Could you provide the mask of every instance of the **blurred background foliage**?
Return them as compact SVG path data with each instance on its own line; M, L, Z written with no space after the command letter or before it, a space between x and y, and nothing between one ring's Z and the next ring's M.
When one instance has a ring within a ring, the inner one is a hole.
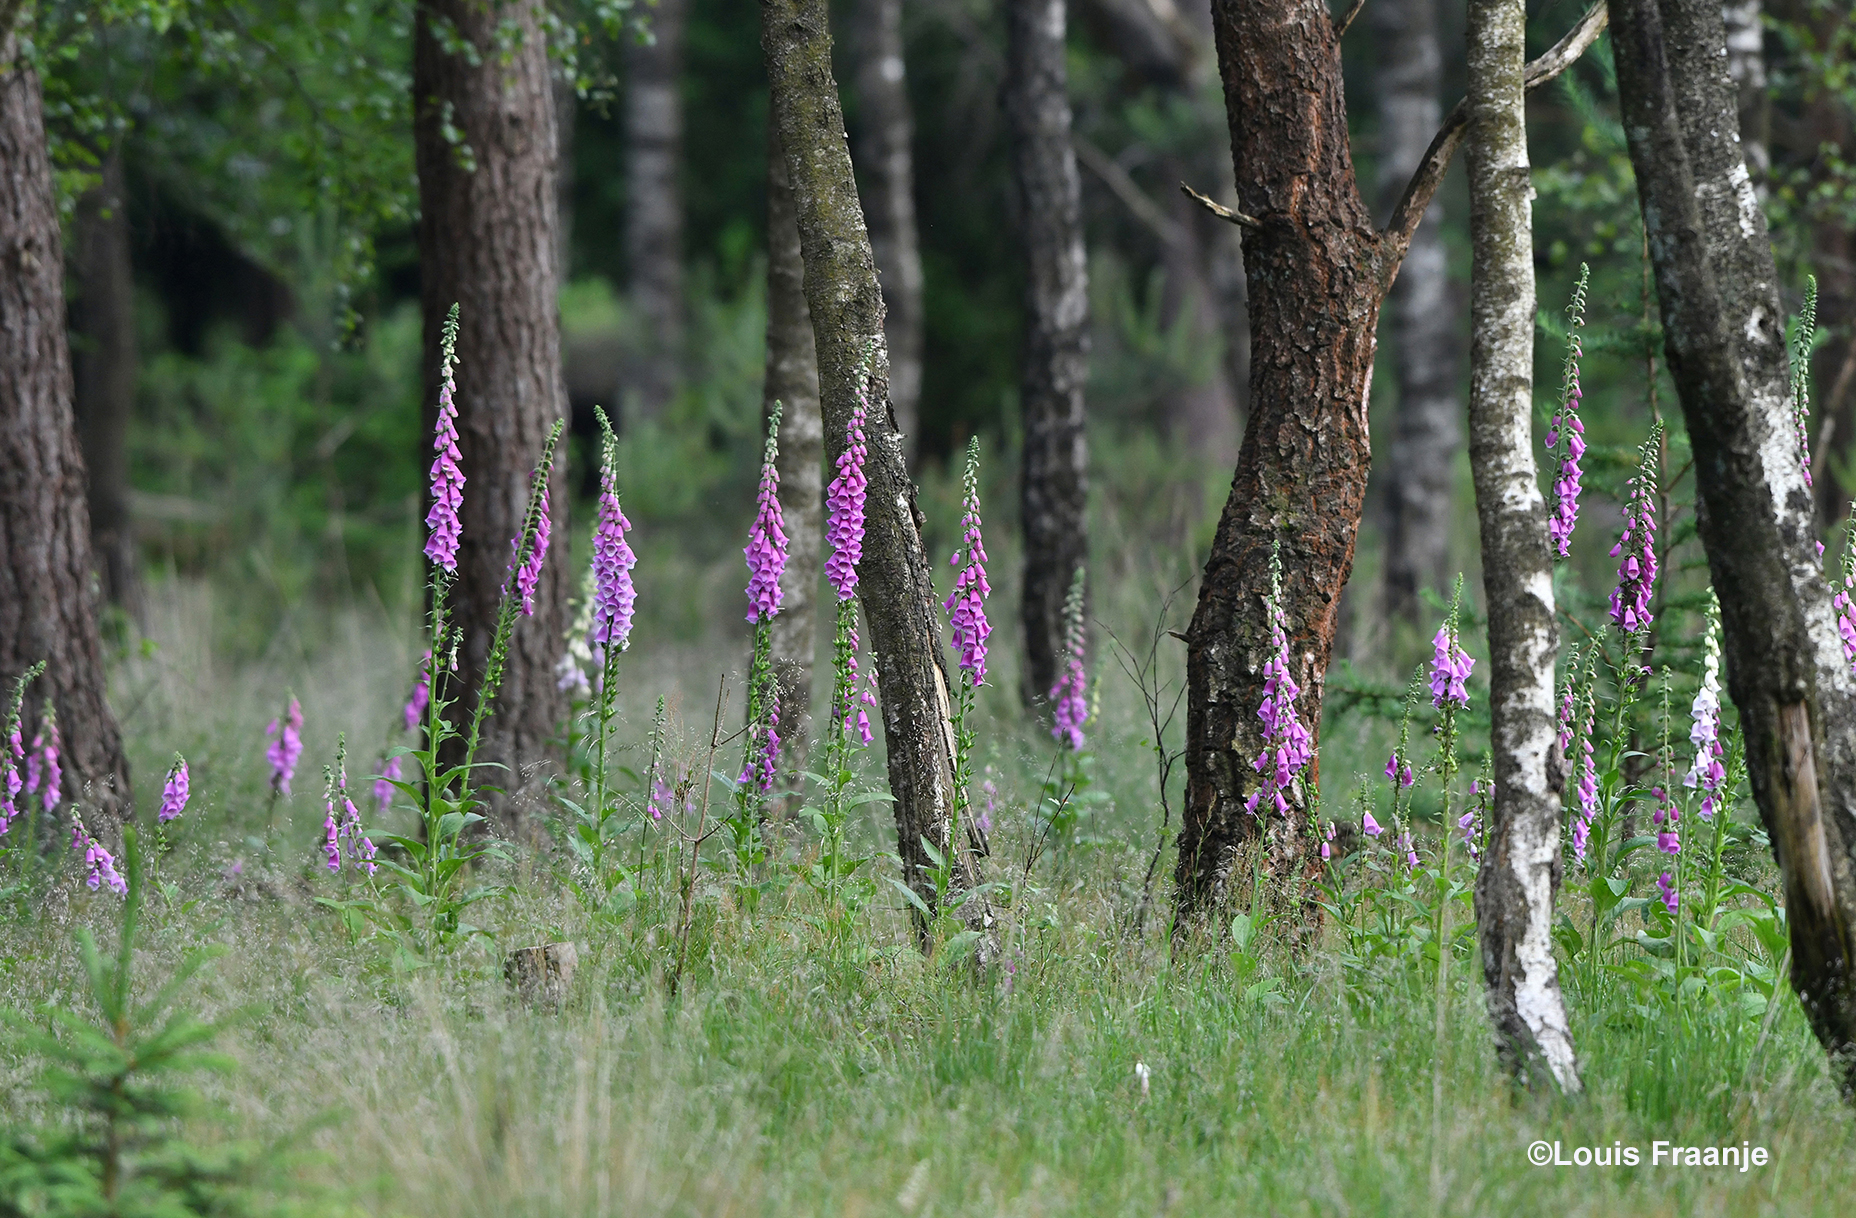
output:
M188 0L60 6L53 0L36 26L61 184L74 199L114 149L123 157L141 368L130 440L133 525L151 575L226 581L245 620L224 641L250 650L301 599L374 599L397 612L413 603L421 451L409 69L411 8L402 0ZM1144 68L1092 3L1073 13L1070 68L1091 257L1094 340L1089 394L1100 514L1122 522L1121 544L1169 548L1167 567L1195 572L1229 476L1171 429L1178 400L1225 377L1227 400L1242 410L1242 322L1206 331L1179 302L1181 268L1167 260L1167 227L1202 222L1175 191L1181 178L1217 195L1233 180L1220 88L1209 60L1170 80ZM621 485L654 591L641 600L649 627L688 639L731 620L714 568L735 553L751 500L765 319L763 242L766 103L755 6L693 0L682 73L684 242L689 317L684 389L662 417L624 426ZM996 6L973 0L911 0L904 21L925 286L926 360L917 466L937 548L951 538L957 498L946 466L972 433L990 452L989 524L1012 527L1021 282L999 92L1004 29ZM1642 260L1642 235L1605 41L1530 102L1542 332L1536 371L1543 414L1559 377L1561 311L1582 260L1593 266L1584 413L1595 447L1576 563L1600 587L1616 497L1654 409L1672 406ZM610 402L644 331L625 299L624 44L650 25L650 8L608 3L556 7L556 50L579 91L572 147L571 244L560 308L575 429L576 488L585 502L593 405ZM1769 7L1765 35L1775 132L1826 104L1850 113L1849 30L1821 0ZM1820 252L1819 225L1851 227L1855 190L1841 144L1809 145L1775 135L1772 171L1761 184L1793 293ZM1360 180L1375 180L1374 38L1362 21L1343 43ZM1380 513L1369 511L1340 652L1364 658L1389 637L1375 611ZM1467 296L1467 206L1460 168L1441 192L1454 292ZM1445 105L1462 91L1461 3L1441 3ZM1478 587L1466 458L1460 457L1453 556ZM1530 48L1542 50L1578 15L1576 0L1546 0L1531 16ZM1388 436L1398 357L1386 331L1372 409L1377 436ZM1818 467L1846 477L1848 434L1832 436ZM1826 338L1847 336L1848 317L1825 316Z

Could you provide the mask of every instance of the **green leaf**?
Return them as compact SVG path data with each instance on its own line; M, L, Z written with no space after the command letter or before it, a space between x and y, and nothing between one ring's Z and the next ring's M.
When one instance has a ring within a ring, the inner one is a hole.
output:
M932 918L932 912L923 899L911 888L895 877L885 876L884 878L898 890L910 904L914 907L925 917Z

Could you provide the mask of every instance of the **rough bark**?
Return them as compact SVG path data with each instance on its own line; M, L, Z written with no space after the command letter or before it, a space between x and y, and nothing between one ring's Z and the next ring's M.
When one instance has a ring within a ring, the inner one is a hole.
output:
M780 499L789 543L786 568L782 577L783 607L771 626L772 664L779 691L782 762L793 776L803 773L809 749L810 710L818 626L817 607L822 545L823 424L820 412L817 354L805 292L804 265L787 164L775 124L769 124L767 229L768 267L766 362L763 398L768 411L776 401L783 405L779 442Z
M903 441L888 403L883 301L855 184L832 65L826 0L761 0L762 38L769 80L772 115L787 159L803 258L805 289L816 343L827 462L834 464L847 446L847 428L858 395L865 394L872 410L866 426L868 515L858 591L868 638L875 652L889 779L905 883L933 909L936 895L924 838L953 861L953 888L968 892L979 884L979 868L965 833L953 833L953 767L950 688L938 624L939 607L921 537L921 519L905 466ZM984 895L972 895L960 906L968 926L983 930L992 920Z
M625 101L626 181L625 245L630 276L629 296L641 322L641 348L630 357L619 394L622 412L633 407L645 418L660 415L681 384L685 334L685 301L682 258L683 208L679 177L682 148L682 105L679 87L689 0L658 0L649 12L650 39L627 48Z
M853 48L856 56L855 85L859 111L855 160L865 169L865 212L887 312L885 330L890 356L890 401L908 453L912 451L918 437L923 348L923 275L913 190L913 117L906 86L901 0L855 0L851 7Z
M75 412L88 480L88 499L92 546L104 598L140 621L142 606L138 556L128 511L127 432L135 404L137 361L129 232L120 146L105 155L98 185L77 200L71 266L76 283L70 308Z
M460 308L456 399L465 488L458 576L448 599L464 639L459 658L463 709L471 708L484 671L512 546L521 530L531 475L551 426L566 410L558 321L555 108L538 0L489 9L470 0L435 0L418 8L414 52L415 148L421 209L418 237L421 266L427 437L438 397L442 322L454 301ZM534 616L518 618L504 677L478 756L509 768L484 778L510 791L536 790L555 760L557 732L569 709L554 676L566 602L566 462L559 461L550 486L555 550L543 568ZM505 827L524 827L527 800L518 798L498 806ZM447 52L433 30L442 21L477 54ZM456 145L445 138L446 121L459 133ZM517 44L502 50L498 35Z
M1073 146L1065 58L1065 0L1008 0L1005 106L1026 261L1025 330L1020 399L1024 434L1021 476L1021 507L1025 562L1021 606L1026 649L1021 694L1027 707L1046 704L1064 654L1063 603L1078 567L1087 565L1087 449L1084 398L1088 359L1087 269L1081 218L1080 185Z
M1379 307L1461 136L1467 113L1460 103L1445 120L1382 233L1371 228L1350 158L1337 36L1325 6L1312 0L1214 0L1215 31L1239 188L1239 207L1229 218L1243 226L1251 343L1250 413L1229 499L1217 527L1188 636L1187 790L1177 865L1176 904L1181 928L1223 900L1246 843L1263 842L1266 874L1273 883L1313 872L1315 836L1300 789L1288 816L1252 817L1244 811L1245 798L1261 781L1253 767L1262 744L1258 715L1269 651L1264 608L1272 548L1280 543L1291 672L1302 691L1296 710L1306 724L1318 731L1324 676L1331 657L1342 589L1350 572L1370 461L1366 409ZM1605 9L1599 4L1554 47L1526 67L1525 86L1531 89L1562 72L1603 30Z
M1749 171L1757 183L1764 183L1770 170L1769 146L1771 109L1763 45L1762 0L1727 0L1722 5L1729 73L1736 86L1738 121L1742 149Z
M1397 395L1386 490L1385 607L1388 616L1416 621L1423 587L1441 591L1450 585L1449 546L1456 455L1462 444L1458 399L1458 309L1449 285L1441 203L1433 200L1417 227L1389 299L1394 341ZM1421 162L1440 123L1442 65L1435 0L1394 0L1371 9L1374 30L1380 40L1377 85L1381 125L1378 193L1388 214Z
M1695 453L1699 529L1721 606L1729 693L1738 709L1753 792L1783 874L1792 948L1791 981L1848 1094L1856 1087L1856 974L1856 736L1856 685L1842 656L1815 542L1813 513L1787 411L1783 318L1765 223L1737 142L1734 88L1725 71L1724 26L1712 0L1613 0L1620 101L1657 280L1666 349Z
M1317 727L1340 595L1350 570L1370 459L1366 404L1381 293L1381 243L1359 195L1349 149L1338 43L1326 9L1315 0L1216 0L1215 31L1238 178L1239 209L1261 222L1244 240L1251 336L1250 413L1231 493L1215 533L1188 639L1187 795L1177 874L1177 900L1185 913L1222 900L1242 842L1266 838L1269 874L1278 880L1302 872L1315 856L1300 789L1292 816L1249 816L1243 801L1260 780L1252 765L1262 745L1257 712L1269 648L1264 599L1269 592L1271 546L1280 544L1291 671L1302 692L1296 711L1311 728Z
M1532 438L1532 371L1536 297L1531 232L1531 189L1524 102L1525 5L1522 0L1472 0L1468 7L1468 155L1472 239L1470 453L1480 533L1491 664L1491 742L1495 787L1475 896L1489 1009L1502 1059L1530 1087L1553 1082L1565 1093L1580 1091L1571 1033L1557 978L1551 931L1561 866L1560 815L1565 764L1557 740L1553 691L1557 638L1545 502L1539 488Z
M0 690L10 697L16 677L39 661L47 662L46 674L27 692L25 738L32 739L45 697L53 701L63 742L64 792L78 804L93 832L103 833L131 812L129 771L116 722L106 701L107 680L101 656L84 465L76 435L64 292L64 254L44 127L41 85L36 71L18 60L11 30L0 32Z

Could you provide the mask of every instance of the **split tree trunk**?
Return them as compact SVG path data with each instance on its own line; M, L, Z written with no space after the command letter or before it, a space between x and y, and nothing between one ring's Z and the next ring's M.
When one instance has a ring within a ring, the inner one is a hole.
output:
M924 839L953 861L953 887L968 893L981 882L967 833L953 833L953 760L950 687L939 627L939 607L921 537L921 519L905 466L902 437L889 407L882 296L854 180L831 58L826 0L761 0L762 31L773 115L789 170L804 266L804 283L816 342L827 462L834 464L847 446L847 426L860 393L870 402L867 436L868 519L858 586L866 630L875 651L888 769L904 882L933 909L936 896ZM960 908L967 926L984 931L992 919L984 895L972 895Z
M641 349L632 353L620 391L621 413L634 406L643 417L654 418L664 410L682 382L685 310L682 256L683 206L679 180L683 119L679 87L689 0L659 0L650 10L650 42L630 45L626 58L625 134L627 143L625 240L630 278L629 295L641 323Z
M1580 1091L1573 1045L1553 952L1552 927L1561 867L1560 816L1565 764L1557 741L1554 696L1557 638L1545 501L1539 489L1532 430L1533 336L1536 304L1523 78L1526 18L1524 0L1472 0L1468 7L1468 155L1472 241L1470 454L1479 522L1491 666L1491 740L1495 788L1475 894L1489 1009L1504 1062L1527 1086L1542 1087L1550 1080L1565 1093Z
M141 620L142 606L138 556L129 516L127 434L135 403L137 368L132 270L121 149L114 147L102 161L100 183L77 201L72 259L76 291L70 312L75 412L88 480L91 538L104 598Z
M783 607L771 624L772 665L780 700L779 731L783 764L791 777L804 773L809 748L810 708L818 629L817 610L822 548L823 423L820 413L817 354L805 292L804 265L789 172L776 125L769 123L767 218L768 273L764 406L769 412L776 401L783 405L778 454L779 494L789 545L782 581Z
M1765 223L1735 136L1735 95L1725 67L1723 25L1713 0L1613 0L1620 101L1657 280L1667 354L1695 452L1699 528L1722 611L1729 692L1740 714L1751 786L1785 879L1785 903L1792 944L1791 981L1848 1094L1856 1093L1856 740L1856 685L1843 658L1815 540L1814 515L1789 417L1782 311Z
M913 190L913 119L907 91L902 26L902 0L855 0L851 7L853 45L856 56L855 84L859 109L856 160L865 170L865 211L887 313L885 329L890 355L890 402L904 439L906 457L919 443L919 402L922 384L924 279Z
M1246 843L1260 843L1269 882L1312 875L1318 863L1306 792L1294 790L1290 815L1250 816L1244 799L1261 781L1253 766L1263 744L1258 713L1270 653L1266 615L1272 549L1280 544L1291 673L1303 691L1295 711L1316 732L1342 591L1350 572L1370 461L1366 405L1379 307L1464 129L1466 110L1461 104L1448 116L1382 233L1373 229L1359 194L1349 150L1338 41L1327 8L1317 0L1214 0L1214 20L1242 213L1251 339L1250 413L1231 493L1215 533L1187 643L1187 789L1176 874L1177 925L1184 928L1224 899ZM1606 10L1599 4L1524 74L1530 90L1561 72L1603 31Z
M1021 479L1021 506L1025 561L1021 608L1026 647L1021 693L1028 708L1047 703L1064 655L1064 601L1078 568L1087 564L1087 448L1084 397L1088 360L1088 292L1078 173L1072 143L1065 57L1065 0L1007 0L1007 67L1004 99L1027 265L1025 343L1021 376L1021 409L1024 433Z
M10 30L0 30L0 696L10 697L18 675L43 660L47 672L28 690L23 733L30 741L46 695L54 702L63 743L64 792L79 804L92 831L101 833L130 814L132 793L118 726L107 704L93 577L85 469L75 429L64 292L64 255L44 126L41 86L37 72L17 56L17 42Z
M1396 357L1397 398L1386 490L1385 606L1388 617L1418 620L1421 589L1445 590L1450 584L1449 548L1456 455L1462 444L1458 399L1458 309L1449 284L1441 204L1433 200L1418 225L1390 296ZM1389 213L1421 163L1440 122L1442 67L1435 0L1392 0L1371 10L1380 45L1377 79L1381 124L1379 191L1383 211Z
M463 635L458 680L468 714L484 672L512 547L522 528L529 482L550 428L566 411L558 322L555 107L538 0L487 9L471 0L435 0L418 8L414 54L415 146L421 209L418 237L421 262L427 452L440 382L440 343L443 320L454 301L460 306L456 403L465 486L458 577L448 600ZM551 489L554 549L544 564L533 617L518 617L501 689L486 725L480 758L509 767L482 779L511 792L536 788L554 763L557 732L569 709L554 674L568 593L566 461L556 461ZM475 55L447 52L432 29L442 19L477 49ZM525 827L525 799L498 808L506 827ZM497 39L499 23L513 23L522 41L505 53ZM443 133L447 120L462 134L454 146Z

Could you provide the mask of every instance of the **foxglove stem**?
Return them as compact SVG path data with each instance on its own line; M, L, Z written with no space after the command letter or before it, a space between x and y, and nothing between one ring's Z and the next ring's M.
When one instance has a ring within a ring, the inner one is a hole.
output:
M1656 421L1640 451L1639 469L1631 480L1629 494L1624 509L1624 531L1610 555L1619 558L1618 583L1609 600L1612 620L1626 633L1627 666L1653 621L1651 599L1658 573L1655 543L1660 450L1662 423Z
M1810 362L1815 335L1818 287L1815 275L1807 275L1805 294L1798 326L1792 342L1791 367L1792 414L1802 473L1807 489L1813 485L1808 420L1810 413Z
M0 834L5 834L18 814L17 800L24 786L19 770L25 752L21 743L21 722L26 688L45 671L46 661L40 660L16 679L6 717L4 747L0 747Z
M1556 559L1567 557L1578 515L1583 471L1579 463L1587 448L1579 411L1582 394L1579 363L1582 356L1582 334L1586 296L1589 284L1589 267L1583 263L1567 310L1569 323L1560 400L1544 445L1554 455L1556 468L1552 488L1552 508L1548 523L1550 542Z
M978 483L979 441L975 436L969 441L963 485L963 536L949 563L959 569L954 586L943 606L948 613L961 676L951 719L955 743L955 776L954 803L947 841L953 841L953 828L971 805L972 752L975 736L968 720L975 704L975 689L985 683L988 639L991 629L986 612L986 601L991 591L984 565L987 559L982 536ZM981 824L982 833L990 826Z
M592 655L599 658L600 672L593 703L596 726L593 809L595 822L594 867L597 879L603 879L604 828L607 816L608 747L618 656L628 648L636 598L631 573L636 561L625 535L631 526L620 507L617 492L617 439L604 409L597 410L602 436L601 457L601 491L593 540L591 618ZM663 713L663 699L659 700L659 723Z
M466 786L470 784L483 723L490 715L503 676L519 606L515 578L506 578L501 592L495 628L473 714L465 754L463 773ZM526 568L535 552L541 517L549 510L551 473L555 450L564 425L562 420L557 420L551 429L533 474L521 535L514 549L511 575Z
M1064 608L1065 632L1065 651L1057 682L1049 692L1053 707L1053 737L1072 754L1080 753L1085 747L1085 737L1082 729L1088 719L1087 686L1085 659L1086 634L1084 624L1085 569L1078 566L1066 597Z

